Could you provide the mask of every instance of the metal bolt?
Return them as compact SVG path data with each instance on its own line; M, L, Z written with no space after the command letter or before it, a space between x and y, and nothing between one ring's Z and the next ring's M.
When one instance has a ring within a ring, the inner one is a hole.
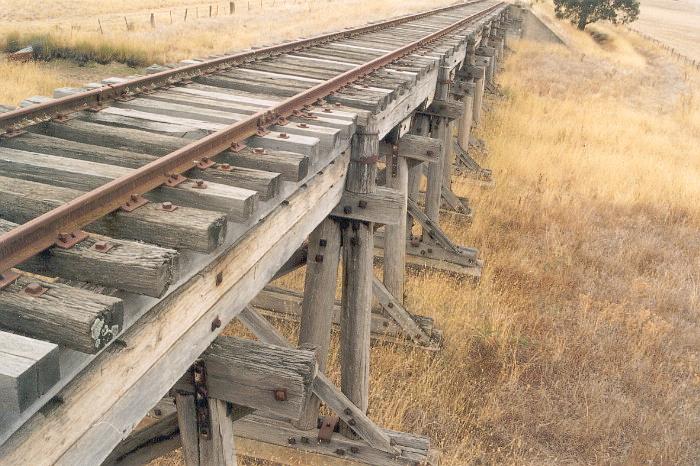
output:
M279 138L284 139L288 139L289 137L289 135L285 133L280 133L278 137Z
M220 318L218 316L214 318L211 324L211 331L213 331L221 327L222 323Z
M345 450L341 448L335 450L335 453L340 456L344 456L345 454Z
M288 442L291 446L292 445L296 444L296 439L294 437L290 437L289 439L288 437Z
M392 302L390 302L386 305L390 308L393 308L394 307L394 303Z
M356 424L356 420L355 422L354 418L350 418L347 422L349 426L355 426Z
M315 257L315 262L322 263L324 258L322 254L317 254Z
M274 391L275 400L280 402L288 400L287 399L287 389L285 388L279 388Z
M30 295L35 296L39 296L44 293L46 289L38 283L34 282L31 282L33 283L29 283L24 289L24 292Z
M359 451L359 447L355 446L351 446L350 449L351 453L356 454L358 454L360 450Z
M303 435L300 439L302 444L308 444L309 442L309 438L304 436Z
M388 327L389 325L390 324L386 321L383 322L383 327Z
M298 127L303 128L308 128L308 125L304 123L301 123L297 125Z
M363 209L365 209L367 206L367 201L365 200L361 200L358 202L358 206Z
M350 206L344 206L343 208L343 212L346 214L351 214L352 212L352 207Z
M195 180L195 184L199 187L202 187L204 185L204 181L202 180Z
M220 164L219 167L222 170L229 170L231 169L231 165L227 163L222 163L224 164Z
M325 108L323 111L326 113L332 113L332 109L330 108Z
M433 249L432 248L428 248L427 251L429 253L433 253Z
M136 194L131 194L130 199L130 200L134 202L138 201L138 195ZM176 179L177 177L177 175L172 175L170 176Z
M162 414L162 410L158 408L156 408L153 410L153 414L156 416L161 416Z
M93 246L95 250L100 251L104 251L108 249L109 245L107 242L103 241L97 241Z
M325 239L320 239L319 242L319 246L322 247L326 247L327 245L327 240Z
M340 102L336 102L335 105L336 107L340 107L342 104Z
M265 153L265 149L261 147L257 147L253 149L253 152L256 154L263 154Z

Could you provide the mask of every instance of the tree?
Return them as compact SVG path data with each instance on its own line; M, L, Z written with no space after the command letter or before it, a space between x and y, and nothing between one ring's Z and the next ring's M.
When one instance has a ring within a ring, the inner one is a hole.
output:
M615 24L622 24L632 22L638 18L640 5L638 0L554 0L556 17L560 19L569 19L571 23L576 25L579 30L584 30L588 24L602 20L608 20Z

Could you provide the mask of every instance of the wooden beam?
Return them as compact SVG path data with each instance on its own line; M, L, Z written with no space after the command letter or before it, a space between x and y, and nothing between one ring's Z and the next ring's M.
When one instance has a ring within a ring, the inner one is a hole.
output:
M385 452L395 453L398 451L392 446L388 437L366 416L365 411L360 409L350 400L322 373L318 373L313 383L313 392L347 424L372 447ZM280 346L290 346L289 342L272 325L248 305L239 315L239 320L262 341Z
M448 133L448 119L441 117L433 117L434 122L432 125L434 129L432 136L442 141L443 145L440 155L438 163L428 164L428 181L426 195L426 202L425 213L435 224L439 224L439 211L443 178L444 165L447 154L445 141L452 135ZM440 73L436 90L435 98L438 100L446 100L449 89L449 76L450 70L445 67L440 67Z
M227 248L209 265L170 294L128 329L121 338L126 347L120 351L101 352L60 394L64 402L55 408L49 417L37 414L31 418L0 447L0 456L10 463L21 462L38 466L57 462L99 464L145 414L176 381L190 364L208 347L218 333L212 330L212 322L220 322L224 327L256 293L272 278L275 269L293 253L311 231L339 201L347 165L347 157L341 156L306 183L307 187L291 196L285 204L277 207L233 245Z
M399 144L396 144L398 156L423 162L434 163L439 160L439 155L442 149L442 141L437 139L432 138L415 134L406 134L400 137ZM393 156L394 151L394 144L386 142L379 142L379 154L385 158Z
M30 404L38 397L47 392L59 379L59 370L58 349L57 345L7 332L0 331L0 407L0 424L8 423L13 420Z
M93 190L113 180L131 173L134 169L119 167L110 165L6 148L0 148L0 170L9 177L85 191ZM148 199L155 202L171 202L176 205L225 212L231 221L245 221L251 216L256 206L258 195L255 191L209 182L203 183L201 188L195 180L189 179L175 187L162 186L143 195Z
M164 293L177 275L178 269L178 251L138 242L114 239L93 233L85 240L68 249L52 247L19 265L19 269L45 276L59 276L65 279L94 283L148 296L159 297ZM0 218L0 234L6 233L19 225ZM102 251L95 248L95 243L106 243L108 250Z
M463 113L462 105L458 102L450 99L445 98L440 100L436 99L424 110L420 112L430 116L444 118L451 120L459 119Z
M375 192L371 193L356 193L345 190L340 202L331 213L332 216L343 219L392 225L397 223L402 210L403 203L402 194L396 189L381 187L377 187Z
M61 139L41 134L26 133L14 138L7 138L0 140L0 147L50 155L135 169L145 165L157 159L156 156L130 151ZM206 170L195 168L184 173L185 177L257 191L263 200L268 199L275 196L279 190L280 174L248 168L241 168L229 163L225 170L219 165ZM217 156L216 161L222 161Z
M268 285L251 301L251 305L259 312L269 317L297 322L301 319L303 294L295 291ZM399 344L408 342L396 322L373 309L371 327L372 337L378 340L387 340ZM435 330L433 319L429 317L414 315L415 319L424 332L432 335ZM340 302L335 300L331 313L333 325L340 325Z
M119 334L123 321L123 305L120 299L103 295L57 283L52 283L38 278L21 275L14 283L0 291L0 328L23 334L30 337L45 340L71 348L84 353L95 353ZM43 294L31 293L35 290Z
M288 419L298 419L305 401L311 392L311 384L317 372L316 358L313 352L285 347L281 347L240 338L219 336L201 356L206 372L206 384L209 397L252 408L265 415L279 416ZM191 370L173 388L180 393L187 392L193 383Z
M171 212L165 212L158 203L149 203L131 212L116 211L87 226L85 230L112 237L135 240L175 249L189 249L202 252L211 252L222 243L226 233L226 218L224 214L185 207L181 207ZM0 176L0 216L15 223L24 223L81 195L82 191Z

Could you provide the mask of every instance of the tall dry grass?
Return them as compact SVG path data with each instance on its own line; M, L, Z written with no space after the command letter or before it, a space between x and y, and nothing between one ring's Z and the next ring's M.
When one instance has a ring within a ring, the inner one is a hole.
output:
M501 95L488 97L486 118L478 132L487 142L490 154L480 162L494 170L496 188L483 191L464 179L456 179L455 190L470 197L476 211L474 224L445 224L450 236L461 243L478 246L487 264L479 286L435 273L410 274L407 304L411 311L434 317L445 334L445 347L435 355L393 346L376 347L372 353L370 416L385 427L428 435L442 452L442 464L696 464L700 455L700 210L700 123L699 78L638 38L602 26L609 38L603 48L586 35L570 29L572 49L527 42L514 43L499 80ZM285 285L299 287L304 273L283 279ZM161 460L158 464L179 464L178 453ZM337 346L331 353L333 376L337 376Z

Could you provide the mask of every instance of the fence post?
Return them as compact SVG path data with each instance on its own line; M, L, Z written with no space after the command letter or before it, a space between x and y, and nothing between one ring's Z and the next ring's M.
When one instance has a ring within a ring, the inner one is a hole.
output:
M230 3L229 1L229 7L230 15L233 15L235 12L235 2L231 1Z
M154 13L151 13L150 16L150 22L151 28L155 28L155 18Z
M98 17L98 22L100 33L103 35L104 34L100 19Z
M186 22L187 18L188 10L186 7L184 17L184 22Z

